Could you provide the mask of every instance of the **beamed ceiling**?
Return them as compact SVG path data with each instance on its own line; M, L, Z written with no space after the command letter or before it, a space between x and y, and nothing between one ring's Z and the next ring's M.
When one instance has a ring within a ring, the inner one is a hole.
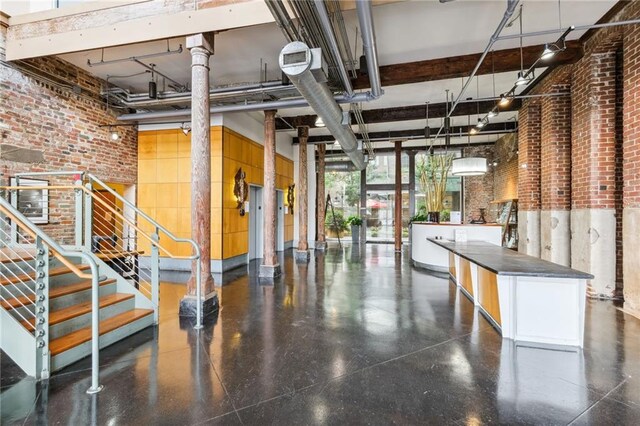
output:
M427 125L425 104L429 103L429 128L439 129L445 114L445 91L458 95L504 12L506 0L460 0L444 3L434 1L402 1L379 4L373 9L384 95L379 99L362 105L363 115L369 131L377 135L410 135L413 139ZM286 40L274 22L226 31L216 35L215 52L211 59L211 85L215 86L260 81L266 63L267 80L278 80L282 76L277 66L277 57ZM474 123L487 112L493 103L487 100L511 89L521 65L519 39L497 41L479 70L479 76L462 99L471 98L471 102L461 103L453 114L452 125L459 127ZM572 25L587 25L595 23L616 4L616 0L561 0L561 24L557 1L522 0L524 32L547 30ZM87 60L98 61L104 55L105 60L135 56L166 50L167 40L63 55L65 59L101 77L133 74L143 69L129 62L93 68L87 66ZM325 128L314 128L315 115L309 107L278 110L278 130L295 138L297 125L308 125L312 138L331 139ZM159 70L177 80L186 83L190 81L190 56L186 49L181 54L157 58L153 60ZM577 41L586 31L576 31L569 35L566 50L544 65L551 67L576 62L582 54L581 44ZM500 137L500 128L513 127L519 105L516 101L493 119L495 134L473 137L476 141L489 142ZM536 60L546 42L554 42L557 36L523 37L523 63L525 68ZM345 27L356 58L362 54L362 41L356 38L357 17L353 9L344 12ZM137 92L147 91L148 75L130 78L110 78L116 85ZM369 85L367 76L359 72L353 83L356 89L366 91ZM518 22L503 30L503 35L518 34ZM172 49L185 42L183 38L168 40ZM546 68L538 68L535 73L539 76ZM341 105L346 111L349 105Z

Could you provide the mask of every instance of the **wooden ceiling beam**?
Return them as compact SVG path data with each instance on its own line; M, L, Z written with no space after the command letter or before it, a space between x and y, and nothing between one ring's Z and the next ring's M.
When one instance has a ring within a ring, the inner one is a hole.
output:
M380 76L383 87L396 85L416 83L463 77L468 77L480 58L481 53L465 55L382 66L380 68ZM500 50L489 53L478 70L478 75L517 71L521 69L520 48L513 48ZM567 42L565 50L555 55L548 65L564 65L574 63L584 55L581 41L576 40ZM524 69L528 69L540 56L545 45L523 47L523 55ZM359 70L353 85L355 89L365 89L370 87L368 76Z
M397 140L424 138L424 127L417 129L401 130L381 132L369 132L369 138L374 142L385 142ZM478 133L478 136L491 134L512 133L517 131L517 122L510 121L502 123L491 123L485 126L482 132ZM466 136L473 126L452 126L450 135L457 138L461 135ZM336 139L331 135L320 135L318 136L309 136L308 143L323 143L332 142ZM438 128L430 128L431 138L437 134ZM293 137L293 144L298 144L298 137ZM356 139L362 139L361 134L356 134ZM439 140L444 138L444 134L441 133Z
M366 110L361 111L365 124L395 122L399 121L422 120L426 119L426 104L408 106L400 107ZM286 117L279 117L276 124L278 130L293 130L300 126L307 126L311 128L315 128L316 115L302 115L304 116ZM454 111L453 116L461 116L477 114L478 110L482 114L486 113L495 106L495 101L482 101L478 102L470 102L460 103ZM429 119L442 118L446 116L446 102L429 105ZM521 102L517 99L507 107L499 109L501 112L516 111L520 108ZM357 123L352 113L351 123Z

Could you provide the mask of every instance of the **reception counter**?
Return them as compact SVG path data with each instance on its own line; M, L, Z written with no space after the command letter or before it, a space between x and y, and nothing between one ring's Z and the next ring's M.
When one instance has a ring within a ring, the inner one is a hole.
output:
M448 265L451 278L488 319L501 331L503 337L519 341L582 347L584 334L586 291L586 281L594 277L590 274L586 273L520 253L492 244L481 242L456 243L451 241L431 239L430 242L440 247L448 253Z
M482 225L468 224L442 224L419 222L413 222L411 228L411 258L415 266L439 272L448 272L449 259L447 250L429 241L428 238L434 238L446 240L454 240L455 231L461 229L466 231L468 241L483 241L497 245L501 245L502 226L495 224L486 224Z

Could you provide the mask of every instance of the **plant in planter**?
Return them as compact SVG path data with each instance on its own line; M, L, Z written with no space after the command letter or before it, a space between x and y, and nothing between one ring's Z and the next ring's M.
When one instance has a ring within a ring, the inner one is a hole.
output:
M358 244L360 240L360 231L363 221L361 217L352 215L347 218L346 222L351 226L351 230L352 240L353 244Z
M427 221L439 223L440 219L440 213L443 209L443 201L446 190L447 177L452 165L453 155L446 153L444 154L437 154L429 155L423 158L419 165L419 180L421 189L425 194L427 217Z
M328 232L327 233L329 237L335 237L342 236L343 233L349 229L348 225L341 211L335 211L335 218L333 213L329 211L326 216L325 222L325 226Z

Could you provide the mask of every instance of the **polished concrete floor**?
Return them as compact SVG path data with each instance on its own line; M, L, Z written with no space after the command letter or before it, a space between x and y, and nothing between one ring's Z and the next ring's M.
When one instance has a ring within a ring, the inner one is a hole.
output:
M184 292L183 285L163 284L160 326L139 333L101 352L101 379L105 390L93 397L84 393L89 385L89 360L80 361L42 384L25 377L4 355L2 359L0 406L2 424L68 424L72 425L219 424L468 424L640 424L640 320L625 314L608 302L588 301L585 350L539 348L503 340L466 298L445 280L410 267L407 255L397 257L391 245L368 245L365 249L332 247L325 255L316 255L308 265L296 265L288 251L282 260L284 277L272 287L259 284L254 263L249 268L249 274L239 273L220 289L222 311L198 334L189 322L177 318L178 301Z

